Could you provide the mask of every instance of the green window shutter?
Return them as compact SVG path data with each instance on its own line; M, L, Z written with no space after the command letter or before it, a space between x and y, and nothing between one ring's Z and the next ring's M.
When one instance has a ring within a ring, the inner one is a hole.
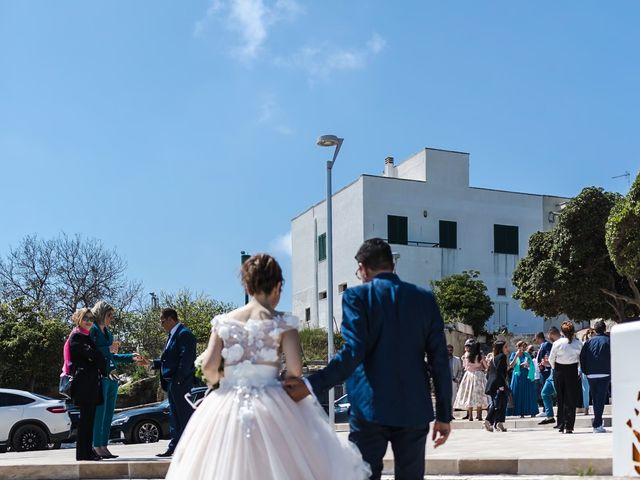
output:
M318 261L322 261L326 260L327 256L327 252L326 233L322 233L318 238Z
M439 244L440 248L457 249L457 222L440 220L439 223Z
M388 242L391 244L395 244L408 245L408 217L388 215Z
M519 255L519 230L517 226L498 225L494 224L494 253L508 254Z

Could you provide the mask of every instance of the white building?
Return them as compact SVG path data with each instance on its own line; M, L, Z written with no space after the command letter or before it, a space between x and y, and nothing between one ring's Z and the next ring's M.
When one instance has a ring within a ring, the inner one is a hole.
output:
M346 288L357 284L355 254L365 239L379 237L388 240L394 253L399 254L396 271L403 280L430 288L430 281L466 270L478 270L494 304L495 314L486 327L490 331L505 327L515 333L533 333L543 328L543 319L521 309L517 301L511 298L514 288L511 282L512 273L519 259L527 253L529 236L536 231L552 229L561 205L567 198L494 190L469 186L469 154L465 153L427 148L395 166L392 158L386 158L384 176L363 175L333 195L334 311L336 327L341 323L341 292ZM313 206L292 220L292 295L293 312L309 327L327 327L326 210L325 201Z

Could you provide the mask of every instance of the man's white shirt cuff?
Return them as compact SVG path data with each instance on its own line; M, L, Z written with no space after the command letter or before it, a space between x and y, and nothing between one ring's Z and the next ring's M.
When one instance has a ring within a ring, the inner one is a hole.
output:
M305 385L309 391L312 396L316 397L316 396L310 383L307 378L303 378L303 383L304 381Z

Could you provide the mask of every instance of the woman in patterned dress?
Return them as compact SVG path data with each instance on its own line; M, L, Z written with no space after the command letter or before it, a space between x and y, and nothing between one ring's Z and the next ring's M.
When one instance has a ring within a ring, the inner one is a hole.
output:
M488 408L488 399L485 393L486 383L486 378L485 373L487 366L486 362L481 353L479 343L475 342L470 347L469 351L463 357L463 365L465 369L465 373L459 387L454 406L454 408L467 410L469 422L473 420L473 409L477 409L477 419L482 421L482 410Z

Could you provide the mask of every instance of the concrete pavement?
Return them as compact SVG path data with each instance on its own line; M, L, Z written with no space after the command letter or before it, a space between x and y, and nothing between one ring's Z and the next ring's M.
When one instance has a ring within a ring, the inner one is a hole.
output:
M554 429L520 429L503 433L492 433L477 429L454 429L447 444L435 450L428 442L426 466L428 475L464 475L456 478L471 478L476 475L527 475L537 478L546 475L612 475L612 434L593 434L590 429L580 428L572 435L560 434ZM163 478L169 465L169 460L155 458L155 454L164 451L167 441L154 444L125 445L115 444L109 447L114 454L120 455L119 459L96 462L76 462L74 449L0 454L0 479L66 480L77 479L128 479ZM393 474L393 455L390 449L385 458L385 473ZM346 431L339 434L346 437Z

